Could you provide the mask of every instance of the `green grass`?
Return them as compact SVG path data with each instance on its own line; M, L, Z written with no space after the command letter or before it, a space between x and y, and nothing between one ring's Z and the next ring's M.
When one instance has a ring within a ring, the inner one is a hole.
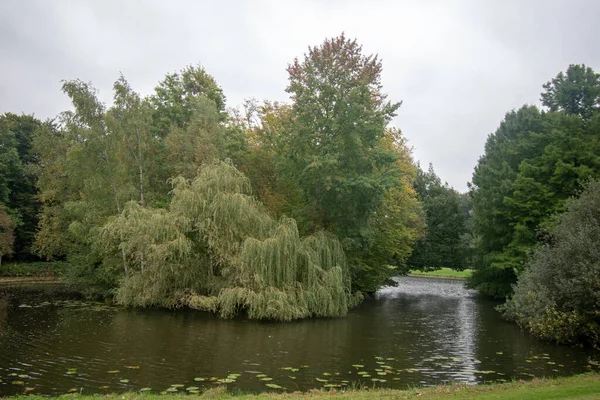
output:
M305 393L263 393L259 394L227 393L225 386L209 390L200 395L168 394L170 395L146 394L133 392L122 394L93 395L64 395L59 398L74 398L84 400L152 400L184 399L188 400L201 399L239 399L244 400L277 399L303 399L307 400L334 399L353 399L362 400L385 399L418 399L441 400L450 399L465 400L476 399L489 400L493 399L508 400L528 400L539 399L548 400L563 399L588 400L600 398L600 373L590 373L576 376L551 379L537 379L530 381L515 381L510 383L470 386L462 385L443 385L430 388L415 388L407 390L378 389L368 390L353 390L334 392L315 390ZM18 397L27 400L48 400L48 397L30 395L26 397Z
M433 277L437 277L455 279L466 279L470 277L473 271L469 269L462 270L464 271L459 271L453 270L449 268L440 268L442 269L431 271L426 272L415 270L409 271L409 275L414 276Z

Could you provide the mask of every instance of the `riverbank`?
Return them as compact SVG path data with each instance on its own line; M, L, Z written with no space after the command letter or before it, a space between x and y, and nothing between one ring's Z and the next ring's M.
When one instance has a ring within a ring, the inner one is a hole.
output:
M360 400L385 399L424 399L437 400L454 399L458 400L477 399L525 400L542 399L546 400L555 399L598 399L600 395L600 373L588 373L571 377L563 377L551 379L536 379L529 381L519 381L497 384L489 384L473 386L461 385L444 385L428 388L417 388L405 390L377 389L367 390L327 391L315 390L305 393L276 393L272 392L257 394L228 393L225 387L220 387L206 391L202 394L184 396L176 393L165 395L147 393L131 392L122 394L92 395L69 394L53 398L72 398L84 400L95 400L99 399L116 400L151 400L158 399L162 400L175 399L238 399L242 400L279 399L296 399L309 400L332 399L356 399ZM52 398L33 395L27 395L26 400L47 400Z
M467 269L461 271L453 270L449 268L442 268L438 270L430 271L425 272L417 270L411 270L408 275L418 277L432 277L439 278L454 279L465 280L471 277L472 271L473 270Z

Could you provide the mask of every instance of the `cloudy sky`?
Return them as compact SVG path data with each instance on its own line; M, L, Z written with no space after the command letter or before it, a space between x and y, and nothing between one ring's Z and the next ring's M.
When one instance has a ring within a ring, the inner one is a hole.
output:
M600 72L600 1L590 0L354 1L167 1L1 0L0 5L0 112L31 113L42 119L52 117L71 106L60 90L61 80L79 78L93 83L100 91L101 98L110 103L112 84L121 71L139 93L148 94L167 72L174 72L187 65L201 63L223 88L230 106L237 106L246 98L288 101L286 66L296 57L302 56L308 48L342 32L359 40L365 53L377 53L383 60L383 85L391 100L404 102L393 124L404 132L422 166L432 162L438 174L456 188L463 191L483 148L487 135L495 130L506 112L525 103L538 104L542 84L573 63L584 63Z

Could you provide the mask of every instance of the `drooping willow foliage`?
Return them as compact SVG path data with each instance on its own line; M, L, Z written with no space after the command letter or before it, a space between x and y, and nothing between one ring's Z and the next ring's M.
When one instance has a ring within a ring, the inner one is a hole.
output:
M289 320L314 316L342 316L361 299L360 293L352 294L350 290L350 277L343 248L334 236L322 232L300 239L295 220L287 218L275 221L261 203L252 197L249 180L229 162L217 162L203 166L193 182L182 178L173 179L173 197L168 210L145 208L134 202L128 204L123 213L106 224L101 232L102 243L114 253L124 250L129 264L129 276L122 281L116 292L116 301L124 305L177 307L183 306L215 312L225 319L246 311L249 318L262 319Z

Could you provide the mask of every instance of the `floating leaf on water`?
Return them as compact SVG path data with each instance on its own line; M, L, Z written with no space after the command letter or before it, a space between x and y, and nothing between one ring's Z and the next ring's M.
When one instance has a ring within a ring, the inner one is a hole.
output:
M377 372L377 375L384 376L388 374L385 372Z
M290 371L294 368L292 367L283 367L279 369L286 371Z
M259 379L262 381L270 381L274 379L270 377L269 377L264 377Z
M193 379L196 381L203 381L206 379L202 377L197 377Z
M25 387L24 390L25 393L27 393L31 392L35 390L33 387Z
M270 388L277 389L281 389L283 388L279 385L271 383L267 383L266 386Z
M358 371L357 374L360 375L365 375L369 373L365 371L364 371Z
M389 357L385 359L388 361L394 361L395 359L396 358Z
M14 377L15 377L19 374L15 373L12 373L7 376Z
M201 392L198 390L190 390L189 393L192 394L198 394Z
M378 356L373 357L378 360L382 360L385 358Z
M498 355L503 355L503 352L501 351L495 353Z
M140 369L140 366L124 366L124 368L129 369Z
M116 374L120 372L119 370L111 370L107 372L110 374Z
M256 377L260 378L267 377L267 375L265 374L257 374Z
M235 374L230 374L226 377L232 379L236 379L240 377L241 375L242 374L233 373Z
M326 379L320 378L316 378L315 377L316 381L321 382L328 382L328 380Z
M184 384L172 384L171 387L176 388L181 388L185 386Z
M68 393L74 393L78 391L78 389L76 388L72 388L68 390Z
M331 376L331 373L325 372L321 375L326 376Z
M23 385L26 383L23 381L12 381L11 384L16 385Z
M377 364L382 365L386 363L383 361L376 361Z
M368 374L365 374L361 376L364 378L369 378L372 376Z
M554 365L557 363L549 361L546 363L549 365Z
M309 368L309 366L307 365L303 365L299 368Z
M289 378L294 380L298 378L295 376L288 376Z
M532 363L533 361L528 359L524 360L528 363Z
M176 392L178 391L177 388L173 387L171 387L167 389L166 388L165 392Z
M299 370L299 368L293 368L289 371L294 372L298 372Z
M383 369L375 369L376 372L383 372Z
M30 305L25 304L21 304L20 306L19 304L19 308L32 308L32 306Z
M401 378L395 377L391 379L395 380L393 381L397 381L401 380Z
M129 380L127 379L121 379L120 382L123 383L129 383Z
M31 377L30 376L26 374L19 374L18 377L23 379L27 379Z
M153 389L149 387L143 387L145 388L141 388L140 391L141 392L145 392L150 391Z
M340 388L341 386L342 385L332 384L326 384L322 386L325 388Z
M187 391L192 391L197 390L200 388L195 386L189 386L191 387L187 387L186 390Z
M352 367L354 367L358 369L359 368L364 368L364 365L360 364L353 364Z

